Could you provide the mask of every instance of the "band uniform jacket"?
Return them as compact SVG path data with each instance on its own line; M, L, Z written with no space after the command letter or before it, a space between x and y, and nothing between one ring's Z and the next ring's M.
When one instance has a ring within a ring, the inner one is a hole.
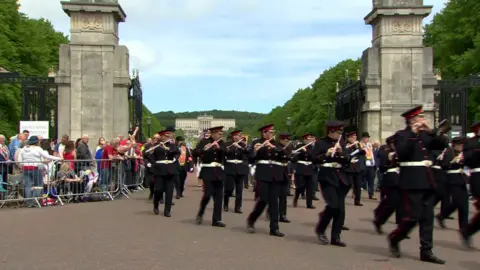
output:
M312 155L313 145L310 145L306 147L306 151L301 150L295 153L292 153L292 161L295 165L295 174L300 175L304 175L309 176L313 175L314 171L314 165L312 161ZM300 144L299 144L295 147L295 151L299 149L304 146L306 145L302 143Z
M204 150L205 146L209 144L214 142L213 138L209 138L207 139L202 139L197 145L194 151L198 157L199 160L202 165L199 178L204 179L210 179L214 181L224 181L225 179L224 165L226 149L225 144L223 140L218 141L219 148L215 147L211 147L207 150Z
M465 142L463 151L464 159L464 164L470 168L470 187L472 195L476 198L480 198L480 139L479 135L469 139Z
M382 179L382 186L387 187L397 187L399 184L399 168L398 159L397 155L394 150L390 149L386 146L381 146L378 153L379 163L378 165L380 173L384 175ZM389 156L393 153L392 159L390 161Z
M399 188L407 190L418 190L435 189L436 185L433 178L433 173L431 167L432 163L431 158L431 151L434 150L442 149L443 143L443 138L440 136L436 136L435 132L420 131L417 135L408 126L406 129L398 131L395 135L395 146L398 159L400 166Z
M266 140L263 138L262 138L252 141L250 155L253 161L255 161L255 174L254 178L258 181L270 182L275 181L281 181L281 163L277 161L278 153L279 151L276 149L278 148L277 143L273 140L270 141L271 144L275 146L275 148L264 147L260 148L256 153L254 150L254 146L257 144L263 144Z
M357 144L353 146L351 144L347 144L346 148L347 152L350 157L350 164L344 168L345 172L350 173L358 173L362 172L365 168L366 167L365 160L365 156L366 152Z
M291 158L293 147L294 146L288 145L284 146L280 144L279 143L277 154L275 160L282 164L281 165L279 172L280 172L279 176L280 180L285 180L289 179L291 172Z
M153 174L153 164L154 162L152 156L153 152L147 152L147 150L148 150L154 146L154 144L150 143L146 143L142 152L142 155L144 159L146 170L147 173L149 173Z
M244 142L242 141L237 144L243 148L239 148L232 142L227 143L225 157L226 158L225 163L225 173L228 175L248 175L249 171L248 162L249 146Z
M336 152L333 156L327 156L328 149L334 147L337 142L329 137L323 137L315 143L314 149L312 151L312 156L315 163L320 165L318 177L318 182L320 183L325 182L332 185L336 187L340 187L340 185L349 185L347 177L345 173L342 168L349 164L350 161L348 153L345 145L341 145L342 149L341 153Z
M462 153L458 152L451 148L448 148L444 154L443 158L440 164L442 168L446 173L446 183L452 185L463 185L467 184L467 178L463 171L463 160L459 163L452 163L453 159Z
M151 155L153 171L155 175L178 175L178 162L177 162L180 152L177 146L170 142L164 143L168 150L161 146L157 146L153 151Z

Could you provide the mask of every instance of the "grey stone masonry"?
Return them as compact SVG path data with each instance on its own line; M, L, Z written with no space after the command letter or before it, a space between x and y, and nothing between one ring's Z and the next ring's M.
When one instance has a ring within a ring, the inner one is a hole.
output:
M423 44L423 18L431 14L432 6L425 6L422 0L373 0L373 9L364 19L366 24L372 25L372 46L363 52L363 68L362 81L364 85L365 99L362 110L361 131L368 131L374 140L384 141L388 137L398 130L405 127L403 118L399 114L415 105L423 105L428 122L433 126L434 100L434 88L437 83L433 68L433 53L432 48L426 48Z
M129 53L127 48L119 44L119 23L125 21L126 15L117 1L78 1L61 1L62 8L70 18L70 44L64 44L60 46L59 59L59 69L55 80L59 85L58 102L58 122L59 134L69 134L72 139L78 138L85 134L89 135L91 148L95 146L99 137L104 137L108 140L119 134L126 135L129 127L129 112L128 93L131 82L129 72Z

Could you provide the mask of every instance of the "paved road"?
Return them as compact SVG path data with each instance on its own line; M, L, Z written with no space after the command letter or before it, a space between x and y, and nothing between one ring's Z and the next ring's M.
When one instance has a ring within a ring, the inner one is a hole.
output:
M439 266L418 262L418 239L416 231L402 246L405 258L395 259L389 257L385 237L374 234L370 221L376 202L365 201L365 207L354 207L349 197L347 224L352 230L343 233L343 239L349 246L345 248L319 245L313 232L318 212L323 206L323 202L316 202L317 210L310 210L301 205L297 209L289 208L289 217L294 223L281 225L281 229L287 236L282 238L268 236L268 223L262 219L257 223L257 234L252 235L245 232L245 220L253 205L253 192L246 191L244 214L224 213L223 220L229 227L223 228L210 227L211 204L207 212L205 225L195 225L194 220L202 190L196 186L192 178L184 199L176 201L171 218L153 215L151 203L146 200L147 194L143 192L136 193L131 200L118 200L111 202L89 203L37 209L0 210L0 270L32 269L61 270L74 269L105 269L126 270L163 269L167 270L180 269L212 270L243 269L253 270L290 269L366 270L435 269L480 270L479 252L461 250L456 230L435 230L435 254L448 261L446 266ZM450 228L456 228L456 221L449 221ZM386 226L387 231L395 226L391 223Z

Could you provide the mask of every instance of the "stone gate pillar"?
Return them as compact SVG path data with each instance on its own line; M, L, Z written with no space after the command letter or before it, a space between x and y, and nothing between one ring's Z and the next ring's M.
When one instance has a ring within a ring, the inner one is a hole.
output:
M423 47L423 18L431 14L432 6L423 6L423 0L373 0L373 9L364 19L366 24L370 24L373 28L372 41L372 46L362 53L363 69L362 80L364 85L365 101L362 110L362 131L368 131L374 140L384 140L398 130L405 127L404 120L399 116L402 112L415 105L423 104L426 112L426 117L433 128L434 100L434 88L437 82L433 69L433 53L432 48Z
M129 126L129 112L128 95L130 83L129 68L129 56L128 49L124 46L119 45L118 23L125 21L126 15L116 0L73 0L61 2L62 8L70 18L70 44L64 44L60 46L59 57L59 69L56 79L58 86L58 121L59 137L63 134L69 134L72 140L79 138L84 134L88 134L91 139L90 146L96 145L96 140L102 136L109 140L119 134L127 134Z

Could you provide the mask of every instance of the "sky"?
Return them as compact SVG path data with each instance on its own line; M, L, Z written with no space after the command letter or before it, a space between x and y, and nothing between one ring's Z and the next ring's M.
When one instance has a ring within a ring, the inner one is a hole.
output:
M372 9L372 0L147 0L118 0L127 15L126 23L120 24L120 44L128 47L130 54L130 67L138 69L142 85L144 103L152 112L165 111L203 111L212 109L246 111L267 113L276 106L282 106L298 89L310 86L322 71L345 59L361 57L362 51L371 46L371 26L365 24L363 19ZM20 0L22 12L33 18L42 17L51 21L56 30L69 34L69 17L63 11L59 0ZM434 14L442 9L446 0L424 0L424 4L434 6L432 14L423 21L428 24Z

